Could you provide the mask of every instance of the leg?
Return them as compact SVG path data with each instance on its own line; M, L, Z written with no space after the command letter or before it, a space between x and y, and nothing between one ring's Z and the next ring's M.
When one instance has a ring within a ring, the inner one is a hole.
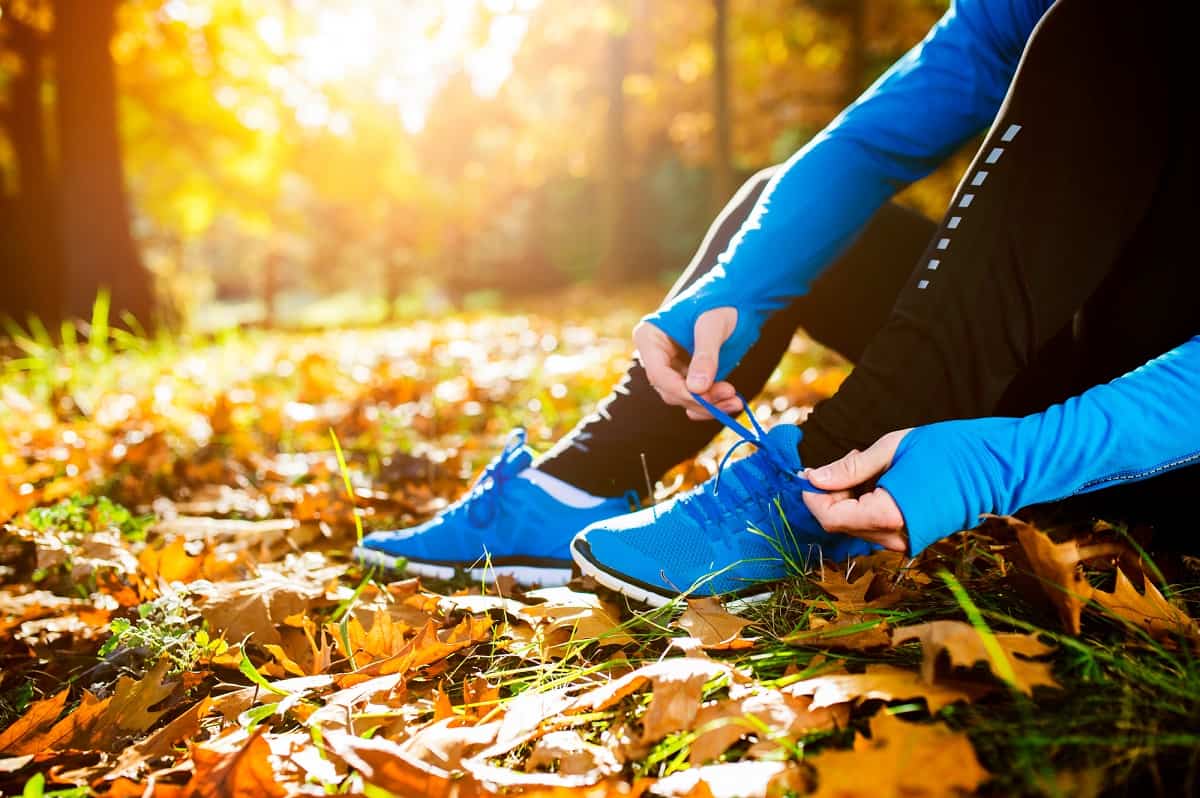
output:
M1063 0L1048 13L1032 36L998 119L954 197L946 217L880 334L868 345L854 372L834 397L818 406L806 424L801 451L805 463L827 462L869 444L887 431L941 420L995 414L1019 376L1062 347L1077 311L1100 289L1134 239L1159 189L1167 158L1168 94L1173 75L1153 10L1107 0ZM1074 374L1059 369L1054 385L1042 386L1042 400L1077 385L1081 364L1070 360Z
M871 220L857 240L814 285L811 293L770 319L756 345L729 378L747 397L758 393L783 357L798 326L804 328L815 338L853 361L887 317L896 296L934 230L934 224L917 213L888 204ZM636 360L608 398L538 462L537 468L592 493L604 496L618 496L629 490L646 493L646 471L653 482L678 462L694 456L722 429L718 423L689 421L682 409L664 404L649 384L641 366ZM712 268L753 207L772 172L766 170L755 176L740 190L709 231L697 254L668 295L668 300Z

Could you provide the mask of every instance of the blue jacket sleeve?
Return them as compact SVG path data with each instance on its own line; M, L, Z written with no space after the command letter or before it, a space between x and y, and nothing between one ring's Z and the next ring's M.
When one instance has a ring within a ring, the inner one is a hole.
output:
M721 351L719 379L728 373L747 352L770 314L806 292L809 284L848 243L884 201L907 184L926 175L960 145L992 122L1014 73L1027 38L1050 4L1049 0L957 0L924 40L897 62L853 104L785 164L765 190L749 218L720 259L720 264L648 319L690 352L694 349L693 326L698 315L715 307L734 306L739 311L736 329Z
M1128 374L1039 413L1022 418L990 418L949 421L914 429L901 441L891 467L878 483L892 495L903 512L913 554L944 536L977 524L980 513L1011 513L1023 507L1141 480L1200 461L1200 340L1199 336Z

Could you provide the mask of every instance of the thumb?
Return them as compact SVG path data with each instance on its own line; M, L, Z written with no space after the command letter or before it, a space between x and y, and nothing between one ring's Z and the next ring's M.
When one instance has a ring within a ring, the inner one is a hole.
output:
M895 447L886 445L882 439L864 451L853 450L837 461L808 472L807 477L813 485L824 490L846 490L860 485L882 474L890 466Z
M731 308L720 308L703 313L699 316L694 327L694 351L687 374L687 386L690 391L701 393L706 391L712 386L717 374L721 347L729 337L736 322L736 311Z

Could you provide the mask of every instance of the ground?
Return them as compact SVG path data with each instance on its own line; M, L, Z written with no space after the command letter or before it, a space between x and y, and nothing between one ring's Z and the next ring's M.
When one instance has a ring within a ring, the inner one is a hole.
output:
M628 331L652 295L604 296L578 289L567 295L379 328L293 333L247 332L146 340L107 327L101 311L83 338L25 337L12 346L0 390L0 632L0 794L223 796L345 793L378 796L700 796L807 795L836 796L1190 794L1200 779L1200 675L1194 559L1146 554L1144 532L1109 523L1049 527L1044 519L992 519L979 530L954 536L915 560L883 553L851 563L813 563L781 585L771 602L735 613L702 598L652 612L579 580L567 588L524 591L505 581L422 583L365 573L348 558L358 534L425 518L462 492L515 424L525 425L535 445L546 446L596 403L627 363ZM793 421L838 386L848 367L810 342L801 339L752 410L767 424ZM732 438L724 438L657 486L659 499L711 475Z

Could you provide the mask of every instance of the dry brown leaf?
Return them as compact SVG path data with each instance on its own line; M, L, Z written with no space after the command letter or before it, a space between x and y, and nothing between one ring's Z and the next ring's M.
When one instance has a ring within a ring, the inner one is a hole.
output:
M500 728L499 720L477 725L465 725L457 718L448 718L428 725L422 728L403 744L403 749L420 761L434 765L446 771L458 769L463 759L492 745L496 741Z
M1145 631L1155 638L1168 640L1181 636L1200 643L1200 625L1185 612L1168 602L1149 577L1144 578L1145 593L1139 593L1122 570L1117 568L1114 589L1111 593L1098 590L1093 591L1092 598L1108 612Z
M741 761L692 768L672 774L653 785L653 794L665 798L782 798L787 795L801 795L809 790L809 782L800 766L791 762L767 762Z
M852 571L849 575L843 574L841 570L836 568L825 568L820 579L813 579L814 584L834 599L834 605L839 611L858 612L868 605L867 596L873 584L874 572L870 570L856 572Z
M971 667L983 661L995 676L1003 681L1010 681L1003 672L1005 665L994 661L985 646L983 639L971 624L962 621L942 620L899 628L892 633L893 644L897 645L910 640L919 640L922 645L922 677L929 683L934 683L937 663L942 652L946 652L951 666ZM1029 695L1036 686L1060 687L1052 676L1052 664L1032 661L1022 658L1043 656L1053 652L1053 647L1042 643L1033 635L1017 633L1001 633L993 635L1001 650L1011 674L1012 686Z
M860 700L880 699L885 701L925 699L930 713L936 713L945 706L960 701L973 701L988 691L987 687L964 682L956 683L943 680L933 685L923 679L918 673L883 664L869 666L864 674L841 673L819 676L794 683L782 689L784 693L812 696L812 710Z
M243 744L231 751L216 750L203 746L193 746L192 754L195 770L187 786L187 795L191 798L283 798L289 793L277 777L271 764L271 748L264 736L264 730L259 730Z
M38 748L28 748L23 742L29 738L35 739L54 724L65 705L70 690L64 690L51 698L44 699L29 706L24 715L8 727L0 736L0 753L13 754L28 754L37 753Z
M148 737L123 751L113 769L105 774L105 779L111 781L123 776L134 776L148 761L168 755L175 746L193 737L199 732L201 720L212 710L212 699L205 698Z
M102 700L86 690L80 705L46 731L26 738L8 752L15 754L36 753L45 750L86 749L112 750L120 743L150 728L164 712L149 709L162 701L173 692L178 682L162 682L170 663L164 658L139 681L126 676L119 679L113 696Z
M609 748L586 742L576 730L565 730L548 733L536 741L526 763L526 769L530 771L542 768L568 775L606 775L613 774L620 770L620 764Z
M690 748L690 760L693 765L699 765L717 758L738 741L749 736L759 737L759 742L755 747L754 756L772 753L779 747L777 741L783 739L792 740L812 731L846 725L849 719L848 707L813 708L811 698L774 690L765 690L752 694L708 703L701 707L694 720L693 728L699 733ZM763 725L771 731L769 739L763 739L761 731Z
M577 592L564 587L531 591L525 595L531 599L543 599L544 603L536 604L522 608L517 613L521 618L542 629L548 635L557 632L566 633L566 638L561 645L551 645L548 653L552 656L562 655L567 643L580 644L594 640L603 645L627 645L636 641L620 628L620 612L615 606L603 601L595 594Z
M177 536L160 548L148 547L139 555L138 562L142 578L151 583L156 583L160 579L166 582L190 582L200 578L203 572L203 557L190 555L187 550L187 540L182 536Z
M326 603L324 585L309 579L289 578L272 570L264 570L257 578L236 582L206 583L202 590L193 585L197 597L196 606L208 624L214 636L222 635L229 641L241 641L250 635L252 643L282 645L283 641L276 627L292 616L304 613L318 605Z
M1055 608L1064 627L1075 635L1081 631L1080 618L1082 609L1094 591L1080 571L1081 556L1079 544L1073 540L1056 543L1038 529L1015 518L1003 518L1005 522L1016 532L1017 539L1042 592Z
M844 650L865 650L887 646L891 642L886 621L883 617L876 615L863 615L859 613L845 613L833 621L813 616L810 620L810 629L785 636L781 640L789 645Z
M701 647L712 650L734 650L752 647L757 639L741 637L741 632L753 622L729 613L718 599L713 597L688 599L687 608L673 624L682 628L700 642Z
M652 698L641 720L643 729L638 742L643 746L658 741L671 732L691 729L699 709L704 686L708 682L720 676L724 676L735 682L740 680L735 671L727 665L711 660L687 657L665 660L642 667L620 678L585 693L573 702L572 711L592 711L608 707L649 684L652 689Z
M807 760L816 768L818 783L814 798L911 798L941 796L973 792L990 777L980 764L966 734L951 731L939 724L917 724L905 722L882 711L871 718L871 738L856 737L853 750L826 750Z

